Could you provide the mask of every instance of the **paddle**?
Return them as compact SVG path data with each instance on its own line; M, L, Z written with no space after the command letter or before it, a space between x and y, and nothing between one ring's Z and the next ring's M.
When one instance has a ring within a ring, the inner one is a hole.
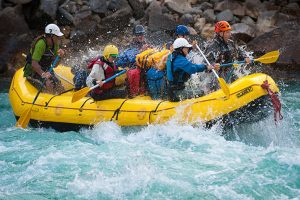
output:
M260 62L264 64L268 64L276 62L278 59L280 54L279 50L275 50L277 51L272 51L256 59L252 59L251 62ZM235 67L240 64L246 63L245 59L244 61L238 61L231 63L222 64L219 66L224 67L228 67L233 66Z
M73 103L79 100L87 95L88 93L89 92L98 87L100 86L98 84L90 88L88 87L83 88L78 91L76 91L73 95L72 99L72 103ZM103 81L103 83L104 83L108 82L121 75L125 73L126 71L125 69L116 74L111 77L108 78Z
M63 80L73 86L74 86L73 82L70 81L70 80L63 76L55 72L55 75Z
M19 127L26 128L30 120L31 113L32 107L33 109L34 104L42 90L46 82L46 79L44 79L40 88L34 99L30 108L26 110L21 114L19 119L18 120L16 124L16 127ZM57 55L51 66L48 72L52 72L53 68L56 66L58 61L59 61L60 57L58 56Z
M218 80L220 86L222 90L228 99L230 96L230 91L224 79L219 77L215 70L213 68L212 70L214 74ZM206 57L201 50L197 44L196 45L196 46L199 51L204 58L208 65L210 65L210 62L208 61Z

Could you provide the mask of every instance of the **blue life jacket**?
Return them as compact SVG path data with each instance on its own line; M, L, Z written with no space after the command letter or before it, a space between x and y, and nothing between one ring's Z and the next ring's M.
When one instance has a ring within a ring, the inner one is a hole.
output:
M159 70L154 68L150 68L147 72L146 76L147 78L147 82L148 90L152 99L162 99L166 96L167 92L167 83L165 77L165 71Z
M136 55L140 53L138 49L136 48L130 48L128 49L127 49L122 53L118 56L118 60L116 62L116 66L119 67L125 68L126 67L132 67L134 65L136 57Z

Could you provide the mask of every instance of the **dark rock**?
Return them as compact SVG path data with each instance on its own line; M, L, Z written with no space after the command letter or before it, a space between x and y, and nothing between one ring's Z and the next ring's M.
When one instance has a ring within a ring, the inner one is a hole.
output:
M232 0L227 0L216 4L215 6L215 10L220 11L226 10L227 9L231 10L234 15L240 16L244 16L245 14L245 9L243 5L239 2Z
M208 9L212 9L213 8L213 4L206 2L204 2L200 4L200 9L204 11Z
M207 0L197 0L196 4L200 4L200 5L205 2L207 2Z
M138 19L142 18L145 14L144 10L146 6L138 0L128 0L128 2L131 7L133 11L133 16L137 19Z
M75 25L77 26L78 23L83 19L87 18L91 18L92 14L91 10L87 10L85 9L81 11L76 13L74 17L74 21L73 19Z
M255 37L255 29L251 26L248 25L244 23L238 23L233 25L232 26L232 33L234 37L238 40L241 40L247 43L248 42Z
M180 15L182 15L189 12L191 10L191 6L189 2L185 0L185 1L184 0L180 1L174 2L176 1L170 1L166 2L165 6L171 11L176 13Z
M221 1L223 0L210 0L211 3L216 4L220 2Z
M290 3L285 7L295 9L299 9L299 4L295 2L291 3Z
M232 10L227 9L223 11L216 15L217 22L218 21L223 21L221 20L231 22L233 21L233 17L234 17L232 12L230 11Z
M255 26L255 22L254 21L251 17L247 16L244 16L241 21L243 23L247 24L251 26Z
M65 9L66 11L72 14L75 14L77 11L78 10L75 2L71 1L68 1L61 6L61 7Z
M108 31L113 31L115 30L124 28L124 25L128 24L130 19L132 16L132 10L130 6L127 6L106 17L102 19L102 24L104 29Z
M1 3L2 8L11 7L17 6L16 5L16 4L8 1L2 0Z
M288 0L275 0L275 4L279 6L283 6L281 7L288 5Z
M280 10L280 6L276 5L273 3L268 1L264 1L261 5L260 10L263 11L278 11Z
M25 4L30 2L33 0L8 0L8 1L18 5L19 4Z
M167 15L163 14L151 15L153 14L149 13L149 19L148 26L150 31L160 31L158 30L167 31L173 31L175 28L177 24L172 18Z
M203 15L205 18L207 22L214 22L216 18L215 13L214 15L214 10L213 9L209 9L205 11L204 11Z
M111 0L109 3L107 8L112 11L115 12L118 10L119 10L124 7L127 7L129 5L127 1L128 0Z
M31 2L23 5L23 13L28 25L31 29L42 30L44 29L47 24L52 23L54 22L53 18L42 10L40 8L40 1L33 1Z
M209 23L205 24L201 32L201 36L205 38L210 38L210 39L214 37L215 33L214 32L214 25Z
M107 11L108 8L107 7L106 0L90 0L90 7L93 12L100 14L104 16Z
M0 12L0 35L4 36L5 37L6 35L19 34L27 33L29 30L28 26L22 14L22 6L20 5L18 6L12 7L8 7L4 9Z
M285 14L281 13L279 13L276 15L275 26L281 26L289 22L291 22L300 23L300 18L295 16Z
M197 18L196 24L195 22L194 27L196 31L201 33L202 30L206 23L206 19L204 18L199 18L198 20Z
M79 12L90 11L91 11L89 6L85 5L81 6L81 8L79 10Z
M15 55L18 53L27 53L29 50L32 39L28 34L24 34L18 35L12 34L14 35L7 35L4 37L0 36L0 73L6 73L8 69L12 67L16 68L24 65L25 60L23 57L23 63L19 63L15 61Z
M57 20L59 25L64 25L62 26L68 25L72 25L74 22L74 17L63 8L61 7L59 7L57 13Z
M264 53L275 50L279 49L281 53L279 59L276 63L277 66L284 66L297 68L299 71L300 67L300 39L299 41L300 35L300 25L297 23L288 23L284 25L277 28L270 32L265 33L257 37L247 44L248 47L256 52L260 53Z
M101 21L101 19L99 15L95 14L93 15L92 16L92 20L96 22L98 25Z
M245 14L255 19L259 18L258 17L259 11L260 9L262 4L260 0L246 0L245 5Z
M162 14L162 8L157 1L153 1L149 6L147 10L149 20L148 21L148 26L149 30L153 32L160 31L172 31L174 30L176 26L176 22L168 15L166 14Z
M73 42L77 42L82 41L82 39L86 37L86 33L80 30L73 30L70 34L70 40L71 38Z
M185 25L189 24L193 24L194 23L194 19L192 15L190 14L184 14L180 19L180 20L182 24L187 24Z
M56 0L41 0L40 6L40 10L48 15L54 20L56 18L56 14L58 7L58 1Z
M167 15L170 11L167 7L163 5L162 8L161 6L162 12L163 14L167 13Z
M283 7L281 10L281 12L288 15L292 15L295 16L300 17L300 12L299 5L297 3L293 3L289 6Z
M203 12L200 7L192 7L194 8L190 9L189 14L194 14L202 16L203 14Z
M258 32L257 34L259 35L272 30L277 27L275 25L276 22L276 18L278 11L263 11L265 12L261 12L258 18L257 23L257 28Z
M289 0L289 3L298 3L299 5L299 0Z
M97 27L97 22L96 22L92 20L92 16L88 16L90 17L87 17L83 19L77 24L76 25L76 31L82 32L87 35L91 35L95 33L96 33Z
M240 23L241 21L241 19L239 17L235 16L234 15L233 20L231 23L233 24L236 23Z
M150 17L150 12L151 14L151 15L155 15L157 12L157 14L161 14L164 12L162 11L165 6L162 7L157 1L152 1L148 7L145 12L145 14L144 18L147 20L149 20Z

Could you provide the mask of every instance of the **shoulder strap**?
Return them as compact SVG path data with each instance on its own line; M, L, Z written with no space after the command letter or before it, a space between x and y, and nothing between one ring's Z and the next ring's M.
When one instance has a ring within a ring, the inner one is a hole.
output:
M93 64L98 64L102 67L103 67L105 63L99 59Z
M41 35L36 38L35 39L32 44L31 49L32 49L32 53L34 53L35 47L38 41L42 39L45 43L46 45L46 49L47 47L48 46L44 35Z

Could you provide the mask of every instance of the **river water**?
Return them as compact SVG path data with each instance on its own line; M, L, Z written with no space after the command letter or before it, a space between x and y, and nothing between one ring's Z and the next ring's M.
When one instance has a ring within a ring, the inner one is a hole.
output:
M167 124L143 127L122 128L112 122L99 124L92 130L83 130L79 132L70 132L60 133L50 129L31 129L23 130L15 128L15 122L6 91L0 93L0 199L133 199L300 199L300 94L299 81L279 81L284 119L275 126L272 113L269 118L254 124L246 124L228 131L224 137L221 127L217 124L208 130L201 127L194 127L187 125L178 125L173 122Z

